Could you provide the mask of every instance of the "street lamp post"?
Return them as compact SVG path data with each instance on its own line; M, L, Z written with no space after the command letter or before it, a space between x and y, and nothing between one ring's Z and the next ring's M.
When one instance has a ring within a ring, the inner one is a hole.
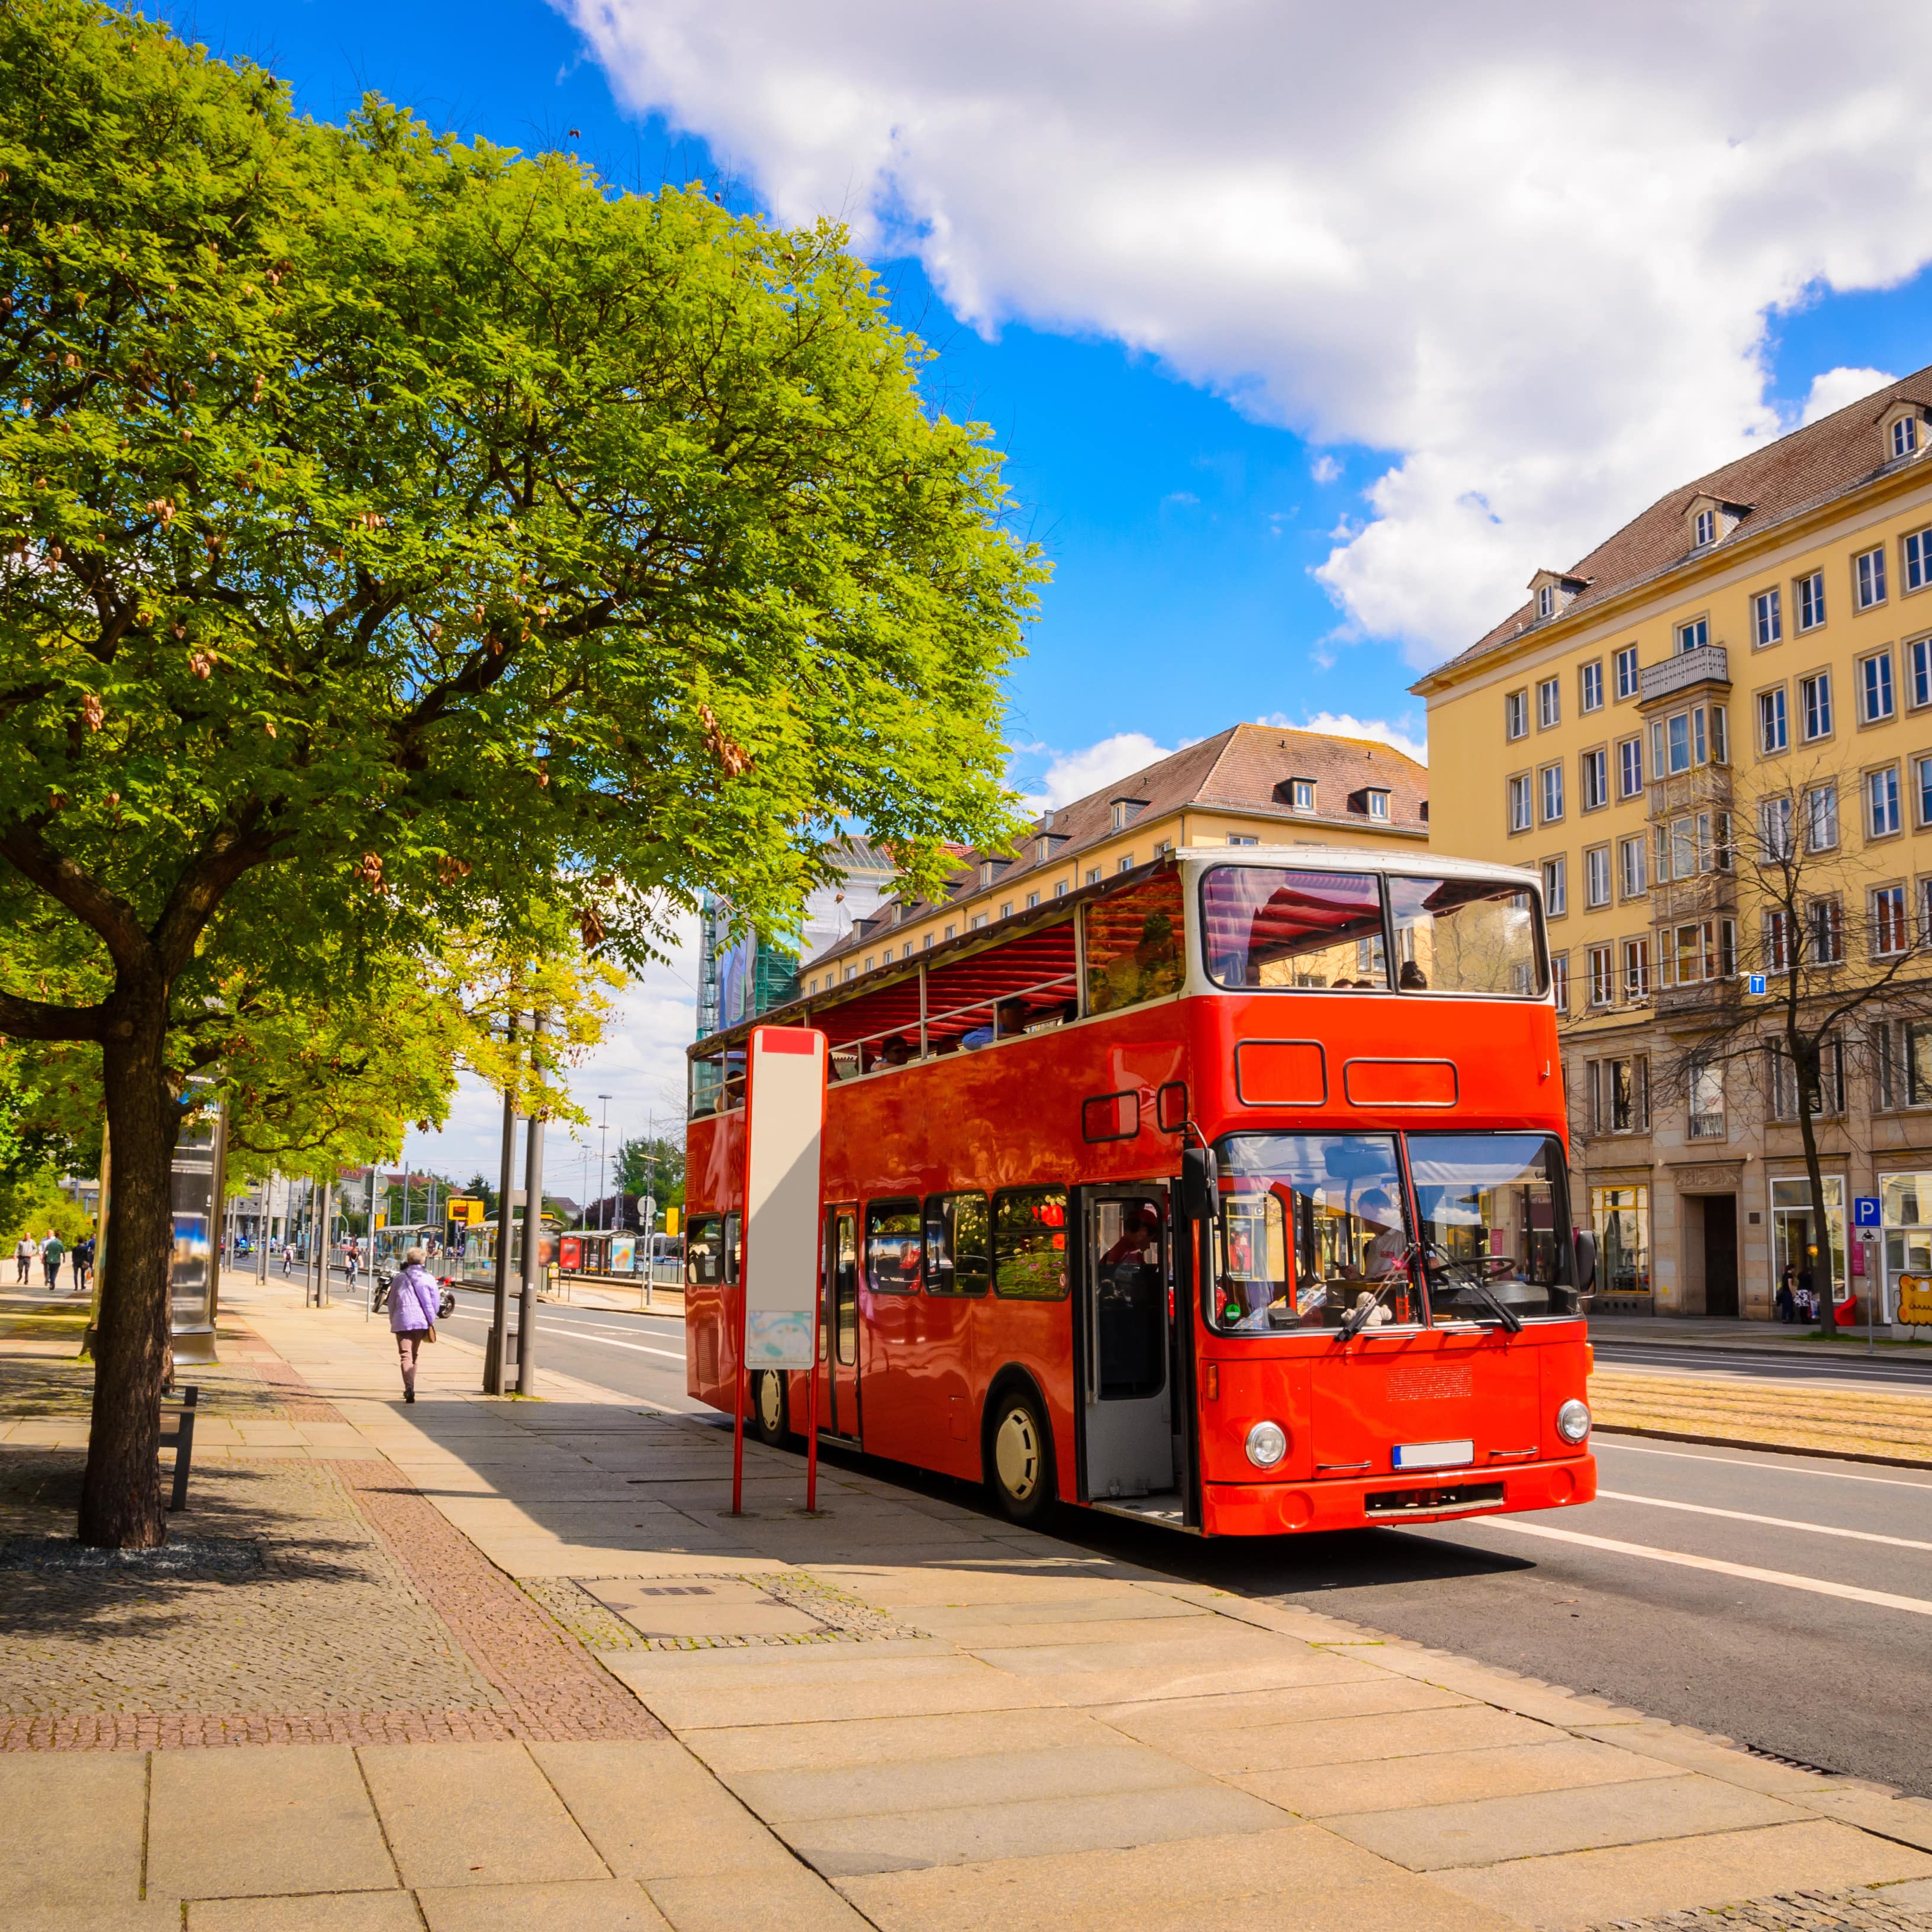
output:
M608 1202L608 1171L605 1148L608 1131L608 1104L610 1095L600 1094L597 1096L603 1105L602 1117L600 1122L599 1177L600 1204L600 1228L608 1232L609 1226Z

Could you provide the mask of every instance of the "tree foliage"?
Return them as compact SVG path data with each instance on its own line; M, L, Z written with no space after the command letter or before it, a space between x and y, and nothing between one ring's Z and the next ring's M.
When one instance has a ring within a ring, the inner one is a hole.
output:
M506 956L547 953L560 920L602 956L635 965L658 944L671 910L710 885L758 924L783 926L848 821L890 844L915 885L936 879L944 839L996 844L1011 821L1001 782L1001 682L1041 571L1001 526L1005 502L986 436L922 406L920 343L889 322L880 292L832 225L790 232L727 212L697 190L618 194L574 160L447 139L374 99L344 128L297 119L281 83L85 0L22 0L0 15L0 916L20 937L0 961L0 1035L98 1048L112 1133L115 1191L82 1534L98 1541L159 1540L152 1441L166 1352L166 1168L189 1077L238 1078L249 1012L274 1092L298 1058L300 1020L376 998L398 958L434 964L438 932L482 933ZM258 1102L254 1119L298 1144L314 1126Z
M614 1167L615 1186L619 1193L654 1196L658 1209L683 1204L686 1156L682 1144L660 1135L626 1139L616 1150Z

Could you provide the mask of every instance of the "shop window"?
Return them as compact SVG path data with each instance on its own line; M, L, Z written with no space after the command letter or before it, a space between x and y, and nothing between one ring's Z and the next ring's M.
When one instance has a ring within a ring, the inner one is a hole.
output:
M1652 1294L1648 1187L1638 1186L1592 1187L1590 1191L1591 1215L1598 1246L1597 1292L1600 1302L1605 1298L1648 1300Z

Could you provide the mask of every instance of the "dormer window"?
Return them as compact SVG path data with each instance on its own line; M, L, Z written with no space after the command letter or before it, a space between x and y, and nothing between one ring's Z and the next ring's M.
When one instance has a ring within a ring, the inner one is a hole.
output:
M994 881L998 868L995 862L990 860L982 860L979 868L979 884L982 889L989 887Z
M1910 416L1902 416L1892 425L1891 453L1894 460L1911 455L1918 446L1918 425L1916 419Z
M1900 400L1888 404L1878 418L1885 460L1898 462L1918 456L1926 447L1926 406L1918 402Z
M1052 844L1048 838L1042 837L1036 840L1035 848L1035 863L1041 865L1047 863L1051 855Z
M1537 572L1530 583L1537 622L1546 621L1562 614L1576 596L1587 586L1589 580L1546 570Z
M1370 787L1360 789L1351 794L1348 802L1352 809L1380 823L1388 823L1391 817L1390 802L1391 794L1388 788Z
M1390 794L1386 790L1369 788L1365 794L1368 816L1373 820L1386 821L1389 819Z
M1546 620L1553 616L1556 609L1556 592L1555 586L1545 584L1538 590L1538 614L1539 620Z
M1694 545L1698 548L1707 546L1715 541L1717 532L1717 514L1714 509L1704 508L1696 512L1694 521Z
M1733 531L1748 512L1750 506L1701 494L1691 498L1685 509L1687 533L1693 551L1702 550L1724 540Z
M1136 818L1148 802L1144 800L1130 797L1122 797L1112 800L1112 829L1117 832L1126 829Z
M1316 782L1311 779L1298 778L1292 782L1292 796L1293 808L1298 810L1312 812L1316 808Z

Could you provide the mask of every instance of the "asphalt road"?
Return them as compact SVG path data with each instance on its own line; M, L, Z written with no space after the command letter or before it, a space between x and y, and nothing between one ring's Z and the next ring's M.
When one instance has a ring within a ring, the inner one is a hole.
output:
M1906 1349L1894 1346L1869 1354L1846 1344L1820 1344L1818 1360L1767 1350L1613 1341L1592 1338L1598 1364L1633 1372L1670 1372L1790 1382L1814 1382L1895 1389L1932 1394L1932 1348Z
M1194 1539L1081 1510L1063 1511L1059 1534L1154 1568L1257 1598L1292 1601L1734 1738L1760 1751L1932 1794L1932 1472L1599 1437L1600 1499L1582 1508L1420 1528L1261 1541ZM543 1308L540 1364L676 1409L710 1414L684 1394L682 1319L550 1306ZM921 1472L872 1465L910 1486L974 1505L979 1492ZM462 1295L457 1331L481 1340L488 1324L487 1297Z

